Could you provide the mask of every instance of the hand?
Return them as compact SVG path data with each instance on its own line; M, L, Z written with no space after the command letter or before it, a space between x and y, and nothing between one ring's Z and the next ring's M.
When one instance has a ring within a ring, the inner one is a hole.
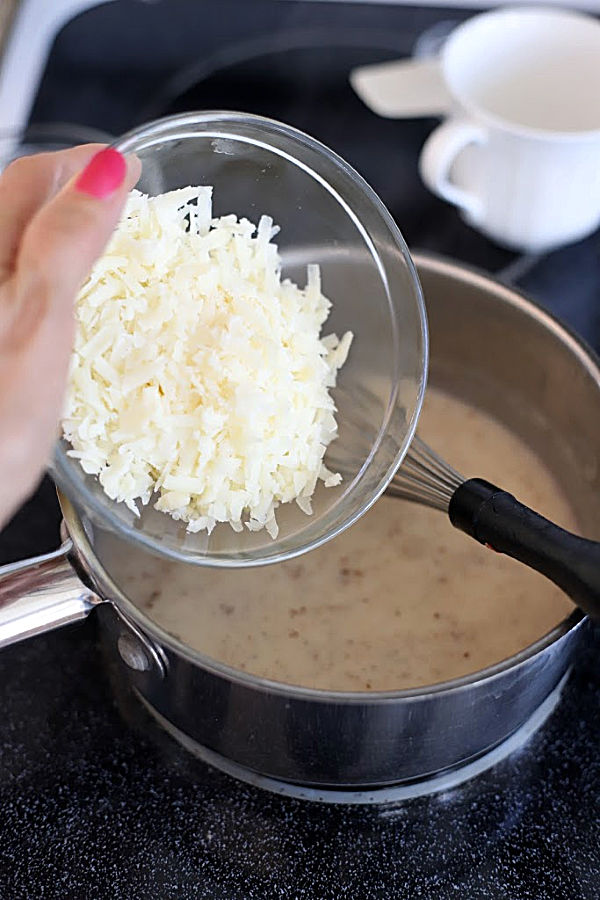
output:
M21 158L9 165L0 178L0 528L36 487L57 435L73 339L74 326L73 307L76 294L118 222L128 192L140 175L140 163L135 157L126 159L101 145L87 145L63 151Z

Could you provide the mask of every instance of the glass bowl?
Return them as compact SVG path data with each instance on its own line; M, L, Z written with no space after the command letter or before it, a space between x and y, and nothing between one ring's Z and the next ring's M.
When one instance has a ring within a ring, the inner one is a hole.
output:
M421 288L406 245L392 217L376 194L346 162L316 140L279 122L236 112L197 112L157 120L128 133L112 145L124 154L136 153L143 166L138 188L151 195L190 185L213 185L213 215L236 214L257 223L262 214L270 215L281 230L276 239L281 254L283 275L304 286L307 263L320 264L323 291L333 304L323 334L354 332L352 348L334 390L339 434L325 456L325 464L344 475L340 486L327 489L320 483L313 497L313 514L309 517L292 502L277 508L279 535L274 541L265 531L236 533L226 524L218 525L210 536L203 532L188 535L184 526L147 504L138 519L125 505L109 500L96 478L85 474L78 461L67 456L69 445L61 439L52 460L55 480L76 508L89 531L105 529L157 554L193 564L232 567L279 562L318 547L355 522L378 498L401 462L415 430L425 388L427 364L427 327Z

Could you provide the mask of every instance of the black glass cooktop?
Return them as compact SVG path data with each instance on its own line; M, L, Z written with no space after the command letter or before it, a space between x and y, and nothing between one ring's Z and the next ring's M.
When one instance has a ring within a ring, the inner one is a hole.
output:
M0 898L220 898L224 900L412 898L485 900L596 900L600 895L600 676L597 662L600 634L593 632L555 713L525 747L474 780L444 794L375 807L332 807L275 796L239 783L188 755L153 723L104 662L93 620L4 650L0 655ZM236 108L273 116L307 130L342 154L372 183L394 215L412 248L437 251L514 280L600 349L600 260L598 235L541 259L517 257L470 231L451 208L429 195L418 179L418 151L435 120L388 121L369 113L348 87L348 71L357 64L408 55L421 32L442 20L461 20L466 12L379 4L299 2L281 0L166 0L153 4L122 0L85 13L64 29L53 48L31 119L38 122L71 121L118 133L149 117L191 108ZM46 481L0 537L0 562L46 551L57 544L59 515L51 484Z
M184 752L148 718L137 701L116 685L97 645L93 621L85 624L2 651L0 665L3 716L0 725L0 896L9 900L30 900L35 897L122 900L213 898L220 900L391 900L402 898L489 900L597 900L600 880L600 837L598 789L600 782L600 690L597 668L600 635L571 678L558 710L525 747L484 775L444 795L379 807L335 807L282 798L232 780Z

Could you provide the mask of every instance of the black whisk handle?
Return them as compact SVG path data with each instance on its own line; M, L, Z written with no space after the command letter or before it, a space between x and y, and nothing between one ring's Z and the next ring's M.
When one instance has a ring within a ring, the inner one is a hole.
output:
M493 550L508 555L543 574L563 590L586 613L596 619L600 619L600 543L579 537L559 527L521 503L512 495L481 479L469 479L454 492L449 507L449 516L453 525Z

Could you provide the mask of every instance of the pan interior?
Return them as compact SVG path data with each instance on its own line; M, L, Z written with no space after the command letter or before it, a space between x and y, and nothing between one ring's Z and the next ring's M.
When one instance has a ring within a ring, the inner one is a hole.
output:
M188 566L151 557L132 567L130 548L116 545L107 534L102 561L124 593L165 630L205 655L237 669L274 681L324 690L347 691L386 691L415 688L461 677L512 656L553 628L572 611L569 599L541 576L500 555L494 554L452 529L444 513L384 496L364 518L345 534L301 559L244 572L198 571ZM566 528L576 528L575 517L553 476L521 440L483 412L432 386L425 401L421 431L426 440L443 451L460 471L498 481Z
M543 579L508 560L493 555L453 531L442 514L385 498L344 537L298 561L244 573L198 572L145 555L134 560L128 548L123 554L107 535L94 534L94 549L107 571L142 612L191 648L232 668L280 682L334 691L393 691L442 682L499 662L534 642L564 619L572 609L568 600ZM598 477L590 447L599 445L600 398L597 369L565 332L517 295L488 281L440 265L421 267L431 329L431 389L420 428L422 435L467 476L479 475L499 483L565 526L593 536L600 533L599 513L590 498ZM563 380L568 374L581 403L566 404ZM429 579L416 590L415 577L419 571Z

